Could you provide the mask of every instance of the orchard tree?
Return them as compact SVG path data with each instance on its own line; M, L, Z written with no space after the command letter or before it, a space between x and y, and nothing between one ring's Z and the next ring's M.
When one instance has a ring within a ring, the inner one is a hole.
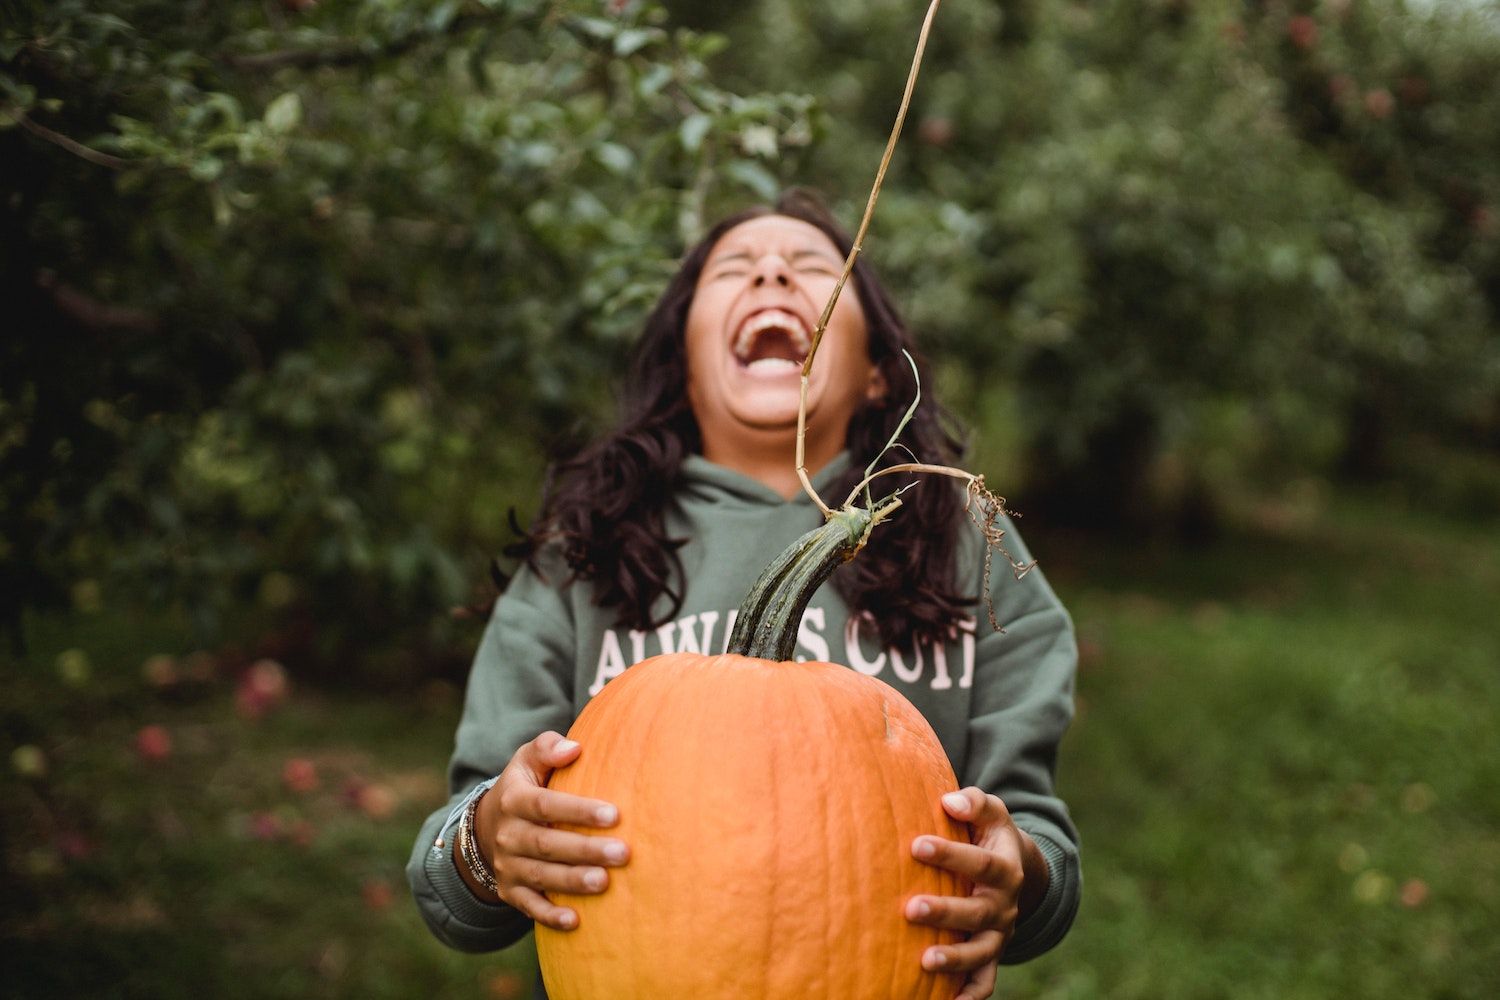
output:
M14 623L20 607L61 597L78 578L102 578L119 591L187 605L212 636L224 611L254 599L309 623L327 651L365 649L396 626L441 639L445 611L472 598L486 562L507 540L506 509L533 505L544 455L609 405L603 387L684 241L720 206L769 197L794 173L817 128L811 101L798 95L734 94L714 84L704 62L724 41L672 27L654 3L423 0L241 4L62 0L9 5L0 40L0 168L5 194L4 299L23 318L0 355L0 598Z
M1371 442L1416 433L1481 444L1500 433L1500 349L1496 263L1500 250L1500 27L1481 5L1205 2L1135 0L1105 5L1032 0L1016 4L944 4L912 111L914 126L898 155L869 254L892 271L926 340L951 360L961 409L979 417L981 436L1017 438L1025 466L988 470L1027 508L1097 527L1119 522L1205 524L1234 496L1283 479L1366 465ZM830 135L812 166L822 186L841 191L874 157L902 66L886 49L910 32L919 11L893 0L817 5L771 0L760 5L673 3L678 15L738 39L716 62L726 80L806 86L827 103Z

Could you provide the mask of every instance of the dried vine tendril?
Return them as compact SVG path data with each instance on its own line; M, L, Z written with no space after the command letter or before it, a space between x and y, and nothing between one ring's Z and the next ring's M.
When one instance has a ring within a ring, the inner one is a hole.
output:
M1020 580L1038 564L1035 559L1023 564L1008 550L1003 541L1006 531L1000 523L1003 516L1020 517L1019 513L1008 510L1005 499L988 490L981 475L970 480L966 490L965 512L970 520L979 530L985 542L986 554L983 573L982 596L989 622L996 633L1004 633L1004 629L998 622L993 603L991 585L993 554L998 551L1011 566L1016 580Z

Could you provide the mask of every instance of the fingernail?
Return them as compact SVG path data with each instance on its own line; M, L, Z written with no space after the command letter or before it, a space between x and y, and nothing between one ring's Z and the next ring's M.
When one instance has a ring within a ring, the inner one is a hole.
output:
M924 839L916 842L913 849L914 855L918 858L931 858L936 852L935 845L929 840Z
M594 814L597 822L606 825L612 824L616 821L618 813L616 808L611 805L606 805L597 808Z
M601 869L591 869L584 874L583 878L583 882L586 888L593 891L600 891L605 887L607 878L605 872Z
M943 796L943 801L945 805L955 812L966 813L969 807L969 801L965 796L960 793L955 792Z
M618 864L625 861L627 852L625 844L618 841L610 841L605 844L603 848L603 853L606 859L610 862Z
M928 952L926 957L928 968L933 969L940 968L946 964L947 958L945 954L937 949L933 949Z
M580 745L575 741L565 738L557 742L554 746L554 752L559 753L570 752Z
M931 905L925 901L919 899L912 908L913 914L916 918L924 918L930 915L931 911Z
M559 925L565 929L572 928L576 923L576 914L571 911L566 911L559 915L558 920Z

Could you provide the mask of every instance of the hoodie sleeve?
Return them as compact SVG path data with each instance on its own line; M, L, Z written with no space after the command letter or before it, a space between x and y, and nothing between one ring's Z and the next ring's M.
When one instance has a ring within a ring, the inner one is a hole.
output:
M450 801L424 821L407 866L408 881L425 923L441 941L459 950L474 952L498 950L513 944L532 928L528 916L506 904L494 904L476 898L456 870L453 843L456 826L438 836L454 805L478 783L501 772L519 747L548 729L566 733L573 719L574 630L569 607L561 592L539 574L523 566L494 608L469 675L463 710L448 771Z
M1071 619L1039 569L1032 569L1018 581L1003 555L994 553L990 579L995 616L1004 631L994 632L981 608L981 629L976 654L975 689L968 733L968 751L960 784L976 786L1002 798L1016 825L1034 839L1049 865L1049 889L1038 908L1019 924L1001 959L1004 964L1022 963L1053 948L1069 930L1081 899L1081 876L1077 831L1054 787L1058 746L1072 719L1077 650ZM1004 543L1019 563L1029 563L1032 557L1008 520Z

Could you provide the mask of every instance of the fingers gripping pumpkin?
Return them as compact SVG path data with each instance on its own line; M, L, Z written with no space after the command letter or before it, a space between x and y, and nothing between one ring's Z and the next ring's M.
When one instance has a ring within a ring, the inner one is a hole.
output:
M789 548L765 573L743 605L726 655L672 654L641 662L613 681L587 705L568 734L587 748L578 761L553 775L552 788L617 803L621 822L610 832L632 845L632 858L602 895L558 898L579 913L579 928L565 934L537 926L537 944L544 978L552 1000L909 1000L945 1000L957 992L963 977L924 971L918 961L926 946L956 941L959 935L914 924L903 917L902 904L914 894L963 895L956 877L911 858L911 840L922 833L967 840L967 832L941 810L938 798L958 786L950 765L929 724L903 696L882 682L833 663L792 662L797 625L812 593L838 564L858 550L869 524L869 512L845 509Z

